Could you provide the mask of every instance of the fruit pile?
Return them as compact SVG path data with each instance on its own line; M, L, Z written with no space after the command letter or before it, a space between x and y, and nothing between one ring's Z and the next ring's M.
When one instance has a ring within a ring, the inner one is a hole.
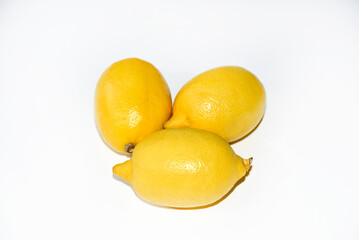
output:
M162 75L151 63L135 58L128 58L112 64L102 75L97 85L95 97L95 112L97 127L105 142L113 149L132 158L124 163L115 165L112 172L131 184L136 193L142 198L150 202L164 206L182 208L190 208L208 205L217 201L230 191L237 181L245 176L251 165L251 159L244 159L237 155L228 143L240 139L250 132L258 125L264 114L266 98L263 86L253 74L243 68L232 66L215 68L200 74L184 85L174 100L173 107L169 89Z

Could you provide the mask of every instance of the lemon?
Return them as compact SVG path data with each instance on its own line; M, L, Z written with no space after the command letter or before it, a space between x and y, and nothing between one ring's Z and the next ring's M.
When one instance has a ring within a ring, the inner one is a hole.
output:
M166 82L159 71L151 64L145 61L135 58L129 58L117 62L111 65L102 75L97 85L95 96L95 116L98 128L105 142L116 151L123 153L128 153L132 152L134 146L142 139L153 132L162 129L165 122L170 118L172 105L170 92Z
M244 176L250 166L250 159L245 160L235 154L235 153L227 142L217 135L204 130L187 128L180 128L176 129L166 129L153 133L141 141L135 148L131 159L121 164L113 166L113 173L128 181L139 196L148 201L159 205L182 208L186 208L202 206L210 204L218 200L228 192L238 180Z
M231 142L243 137L256 127L263 116L265 110L266 100L265 91L260 81L250 72L240 67L230 66L225 67L221 67L210 70L198 75L182 87L175 99L173 107L173 115L169 121L165 123L165 128L189 127L202 129L210 131L219 135L229 142Z

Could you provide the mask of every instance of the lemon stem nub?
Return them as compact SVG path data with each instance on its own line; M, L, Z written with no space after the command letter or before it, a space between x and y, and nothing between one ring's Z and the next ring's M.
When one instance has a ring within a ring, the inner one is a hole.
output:
M248 159L243 159L243 162L247 169L247 171L250 167L252 163L253 159L253 157L252 157Z
M132 153L135 147L135 145L131 143L130 143L126 145L125 146L125 151L129 153Z

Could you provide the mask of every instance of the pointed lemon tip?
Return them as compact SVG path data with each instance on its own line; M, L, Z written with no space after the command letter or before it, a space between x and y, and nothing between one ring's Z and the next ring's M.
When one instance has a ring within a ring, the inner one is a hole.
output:
M249 169L252 164L253 158L253 157L248 158L250 159L243 159L243 162L247 169Z
M128 182L130 183L132 179L132 161L131 159L123 163L115 165L112 170L114 174L122 178Z
M175 126L173 124L174 120L173 122L173 118L171 118L171 119L167 121L164 125L164 128L167 129L171 128L175 128Z
M251 167L251 166L253 159L252 157L247 159L244 159L238 155L237 156L238 160L239 160L238 162L239 166L238 164L241 173L246 174L244 173L248 172Z
M166 129L173 128L188 127L189 125L188 119L184 116L173 115L164 125L165 130Z

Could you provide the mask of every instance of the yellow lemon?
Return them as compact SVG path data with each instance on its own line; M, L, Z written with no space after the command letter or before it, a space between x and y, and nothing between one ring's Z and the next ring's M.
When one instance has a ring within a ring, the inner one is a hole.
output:
M256 127L263 116L265 110L266 100L265 91L260 81L250 72L240 67L229 66L216 68L205 72L195 77L182 87L175 99L173 107L173 115L169 121L165 123L165 128L170 128L187 127L203 129L213 132L219 135L229 142L231 142L243 137Z
M113 167L113 173L128 181L139 196L148 201L159 205L182 208L186 208L202 206L210 204L218 200L222 197L233 187L235 183L245 175L250 166L251 159L245 160L235 154L235 153L227 142L217 135L204 130L188 128L180 128L176 129L167 129L155 132L144 139L134 148L132 159Z
M95 96L95 116L98 128L105 142L116 151L123 153L128 153L132 152L134 146L142 139L153 132L162 129L165 122L170 118L172 105L170 92L166 82L159 71L151 64L145 61L135 58L129 58L117 62L111 65L102 75L97 85Z

